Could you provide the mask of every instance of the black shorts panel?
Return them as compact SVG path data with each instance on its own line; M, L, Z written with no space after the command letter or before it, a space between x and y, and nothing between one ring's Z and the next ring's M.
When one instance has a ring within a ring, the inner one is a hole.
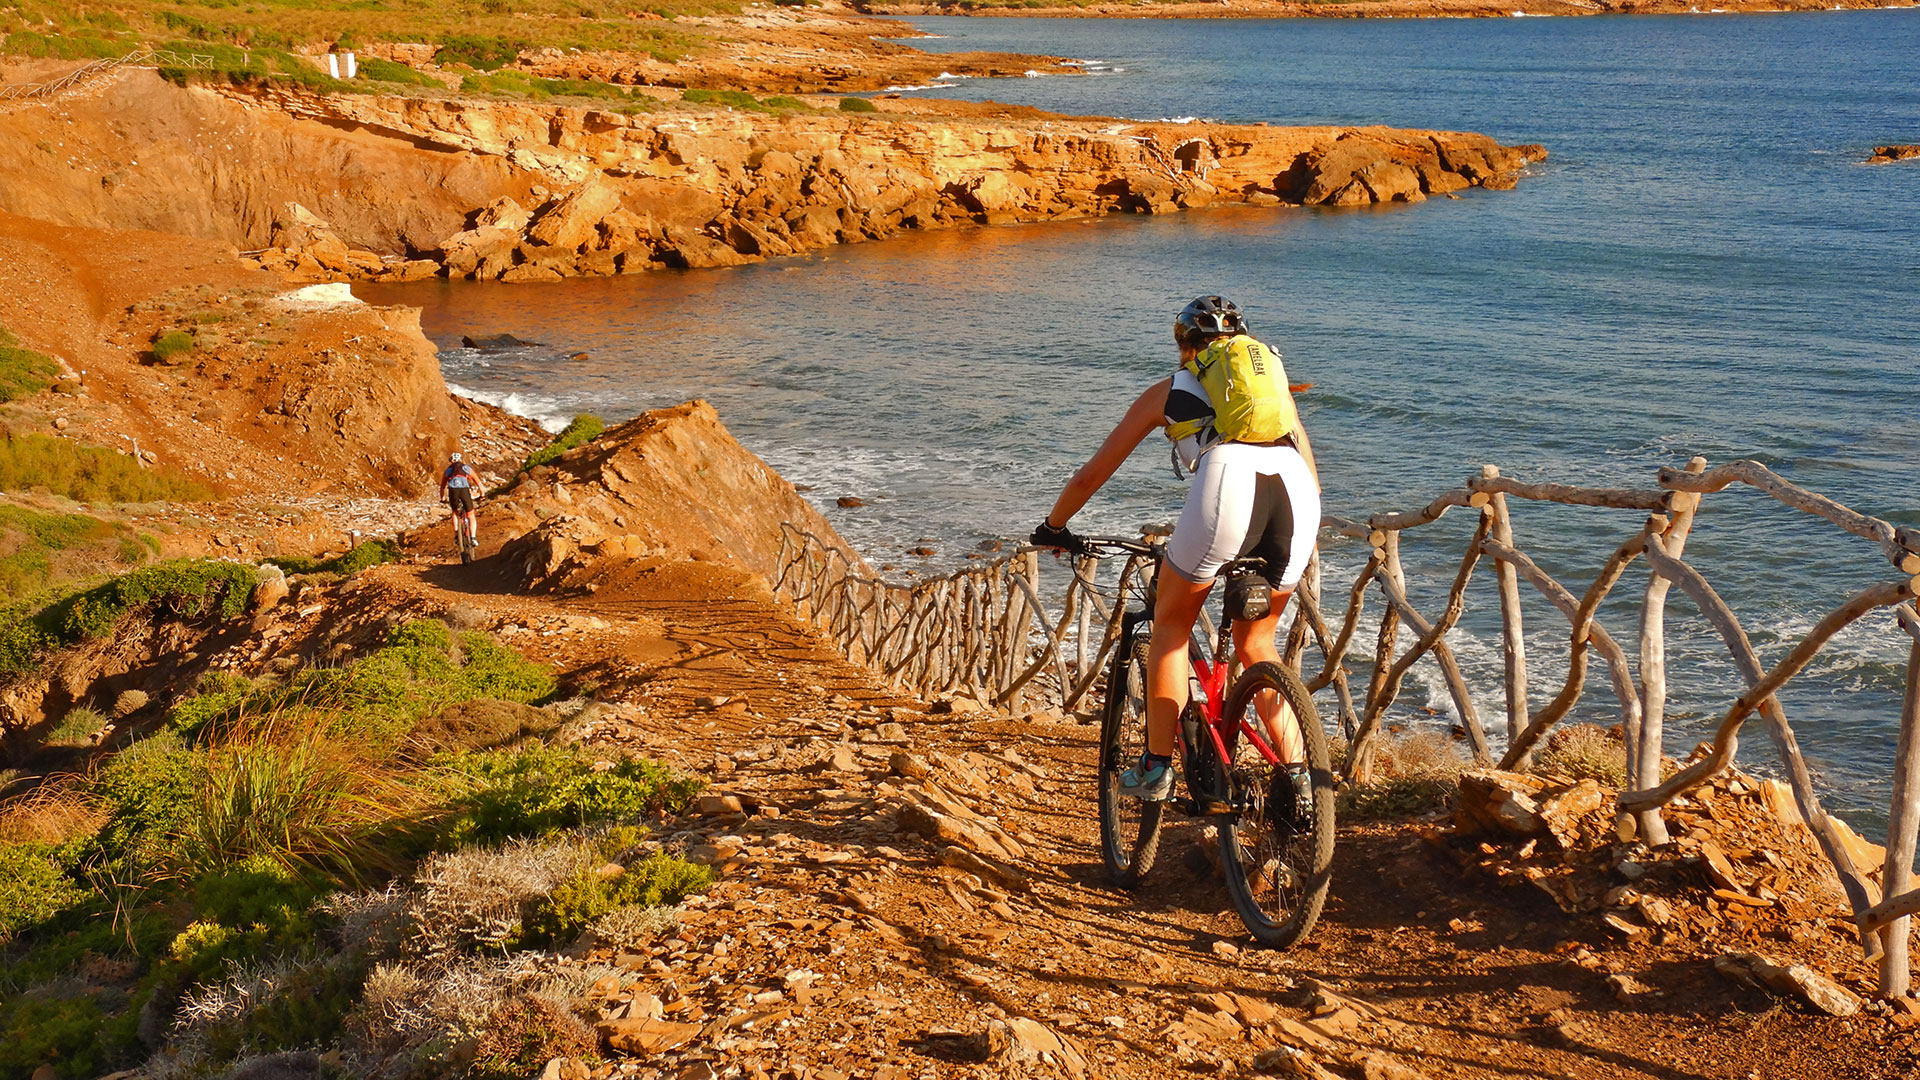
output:
M470 513L474 510L474 502L471 488L465 487L449 487L448 492L448 502L453 512L461 514Z
M1264 575L1275 590L1281 589L1290 557L1294 527L1292 502L1282 477L1276 474L1257 474L1255 499L1245 541L1239 554L1242 558L1256 556L1265 560Z

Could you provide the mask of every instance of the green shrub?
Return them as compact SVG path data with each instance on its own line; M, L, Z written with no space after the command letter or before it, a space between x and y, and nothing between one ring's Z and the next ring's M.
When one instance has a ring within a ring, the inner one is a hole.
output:
M191 813L206 770L206 753L191 748L177 735L163 734L143 740L114 755L89 783L90 791L108 817L94 839L95 859L111 867L141 870L168 860Z
M357 73L360 78L395 84L438 88L442 85L439 81L404 64L373 57L360 58L357 63Z
M349 575L374 566L397 561L403 556L397 543L386 540L370 540L362 542L346 553L323 560L305 556L275 556L265 560L289 573L333 573Z
M43 739L44 743L50 745L87 745L95 735L108 725L108 719L96 710L84 707L77 707L68 711Z
M838 108L844 112L874 113L878 111L877 106L868 99L856 97L844 97L839 100Z
M551 443L530 455L523 464L520 471L527 471L556 459L563 454L599 436L605 429L605 422L593 414L582 414L575 417Z
M72 440L29 433L0 438L0 490L13 491L44 489L52 494L83 502L205 501L214 497L212 490L169 470L144 468L129 455L112 450L82 445Z
M497 843L513 837L540 837L595 823L633 821L684 809L704 783L647 759L626 759L598 772L591 757L578 747L537 745L513 750L482 751L451 755L439 763L451 786L466 792L455 800L456 809L443 828L444 843L454 846L476 843Z
M0 505L0 543L12 550L0 559L0 599L13 600L43 591L59 579L93 571L101 562L111 560L138 565L148 554L126 526L81 514L47 514L17 506Z
M715 871L661 851L628 866L620 876L603 878L598 867L588 868L555 889L535 906L534 910L523 922L522 946L558 945L570 942L595 921L623 906L660 907L675 905L692 895L705 891L717 878Z
M200 559L179 559L145 567L39 606L33 601L17 603L0 611L0 673L26 671L38 653L48 649L67 647L110 633L125 615L137 608L149 607L183 620L212 614L229 621L245 610L256 582L251 566Z
M192 334L182 330L170 330L159 335L154 339L151 349L153 356L159 361L170 364L193 351L196 343Z
M0 845L0 946L17 935L88 899L92 892L74 880L60 860L57 847L46 844Z
M43 354L20 346L15 338L4 329L0 329L0 403L26 398L45 390L57 378L59 370L54 361Z
M255 686L225 679L203 686L201 694L176 705L170 715L173 728L186 734L206 731L226 721L290 711L321 717L331 738L354 738L366 744L370 753L397 750L417 723L466 702L487 698L527 705L551 697L558 688L553 672L478 632L455 633L438 620L415 620L393 627L381 649L341 667L305 669L283 686Z
M180 735L190 737L197 734L214 720L231 714L251 700L255 689L249 680L236 674L209 671L202 679L192 695L177 702L168 712L168 728Z
M492 71L517 60L521 50L526 47L523 42L505 38L493 38L474 35L448 35L440 38L433 62L443 66L460 62L481 71Z
M103 1075L124 1064L139 1046L136 1035L138 1010L128 1005L116 1014L104 1011L98 998L68 994L18 994L0 1007L0 1076L25 1079L42 1066L51 1066L59 1078L82 1078Z
M136 608L151 607L185 620L216 612L222 620L232 620L246 610L256 583L255 570L249 565L204 559L178 559L143 567L57 601L42 612L38 620L60 644L72 644L110 634L121 618Z

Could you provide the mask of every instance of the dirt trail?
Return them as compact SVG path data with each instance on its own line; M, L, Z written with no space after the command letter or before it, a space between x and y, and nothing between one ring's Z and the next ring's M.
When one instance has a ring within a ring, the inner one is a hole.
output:
M1728 985L1684 942L1667 947L1611 945L1592 922L1571 921L1532 889L1507 889L1462 868L1438 826L1349 826L1342 831L1333 895L1313 940L1285 954L1252 950L1218 883L1189 869L1195 825L1176 819L1149 887L1132 896L1105 885L1092 809L1093 728L926 704L891 693L774 604L762 580L730 566L682 562L632 566L578 600L516 595L495 559L466 568L425 560L371 570L356 593L371 611L435 613L492 630L607 703L587 743L656 757L712 776L713 792L737 795L746 813L715 805L668 828L666 837L723 868L723 882L689 911L684 932L643 954L584 953L571 962L613 964L603 1017L632 1031L654 998L668 1011L647 1037L674 1048L614 1059L604 1075L831 1077L1249 1075L1262 1050L1300 1046L1334 1077L1815 1078L1912 1076L1914 1060L1887 1019L1810 1017ZM899 828L893 811L910 785L931 783L996 824L1021 847L1027 892L940 864L935 845ZM986 1046L958 1038L1016 1018L1013 1047L981 1065L964 1059ZM1623 1004L1606 981L1618 971L1652 989ZM1050 1054L1022 1062L1022 1039Z

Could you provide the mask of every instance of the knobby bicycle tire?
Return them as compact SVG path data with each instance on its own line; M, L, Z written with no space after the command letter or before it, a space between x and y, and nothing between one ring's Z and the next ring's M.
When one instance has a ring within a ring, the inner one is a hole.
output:
M1112 882L1125 890L1138 887L1153 865L1157 855L1165 803L1141 801L1122 792L1119 784L1120 774L1137 763L1145 745L1146 664L1151 625L1143 622L1126 632L1109 666L1099 749L1099 811L1103 859Z
M1232 782L1233 811L1222 816L1220 831L1222 866L1229 896L1250 933L1264 946L1285 949L1310 933L1323 908L1329 888L1335 839L1335 790L1328 741L1306 687L1297 672L1282 664L1262 661L1245 671L1228 692L1225 711L1226 722L1235 724L1254 706L1257 693L1272 689L1289 708L1292 719L1279 721L1298 730L1305 752L1309 785L1303 792L1286 768L1269 765L1246 738L1235 739L1228 767Z

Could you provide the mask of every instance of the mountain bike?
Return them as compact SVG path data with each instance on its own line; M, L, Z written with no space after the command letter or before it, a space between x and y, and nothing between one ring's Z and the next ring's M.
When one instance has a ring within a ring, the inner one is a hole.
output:
M1329 887L1335 835L1335 783L1327 738L1310 695L1297 671L1283 663L1258 662L1229 683L1234 619L1259 618L1270 601L1260 559L1239 559L1224 568L1225 594L1210 658L1197 642L1189 641L1193 692L1178 729L1178 758L1188 797L1164 802L1144 802L1121 791L1120 774L1137 762L1145 749L1146 667L1157 572L1165 557L1164 544L1105 537L1083 538L1084 549L1098 558L1127 552L1151 560L1138 607L1127 609L1108 671L1101 729L1099 807L1104 862L1114 883L1130 891L1141 884L1157 857L1164 811L1170 804L1194 817L1212 817L1218 827L1222 871L1230 898L1250 933L1265 947L1285 948L1304 937L1319 918Z
M471 564L478 552L478 543L470 513L455 512L453 516L456 530L456 543L459 550L462 564Z

